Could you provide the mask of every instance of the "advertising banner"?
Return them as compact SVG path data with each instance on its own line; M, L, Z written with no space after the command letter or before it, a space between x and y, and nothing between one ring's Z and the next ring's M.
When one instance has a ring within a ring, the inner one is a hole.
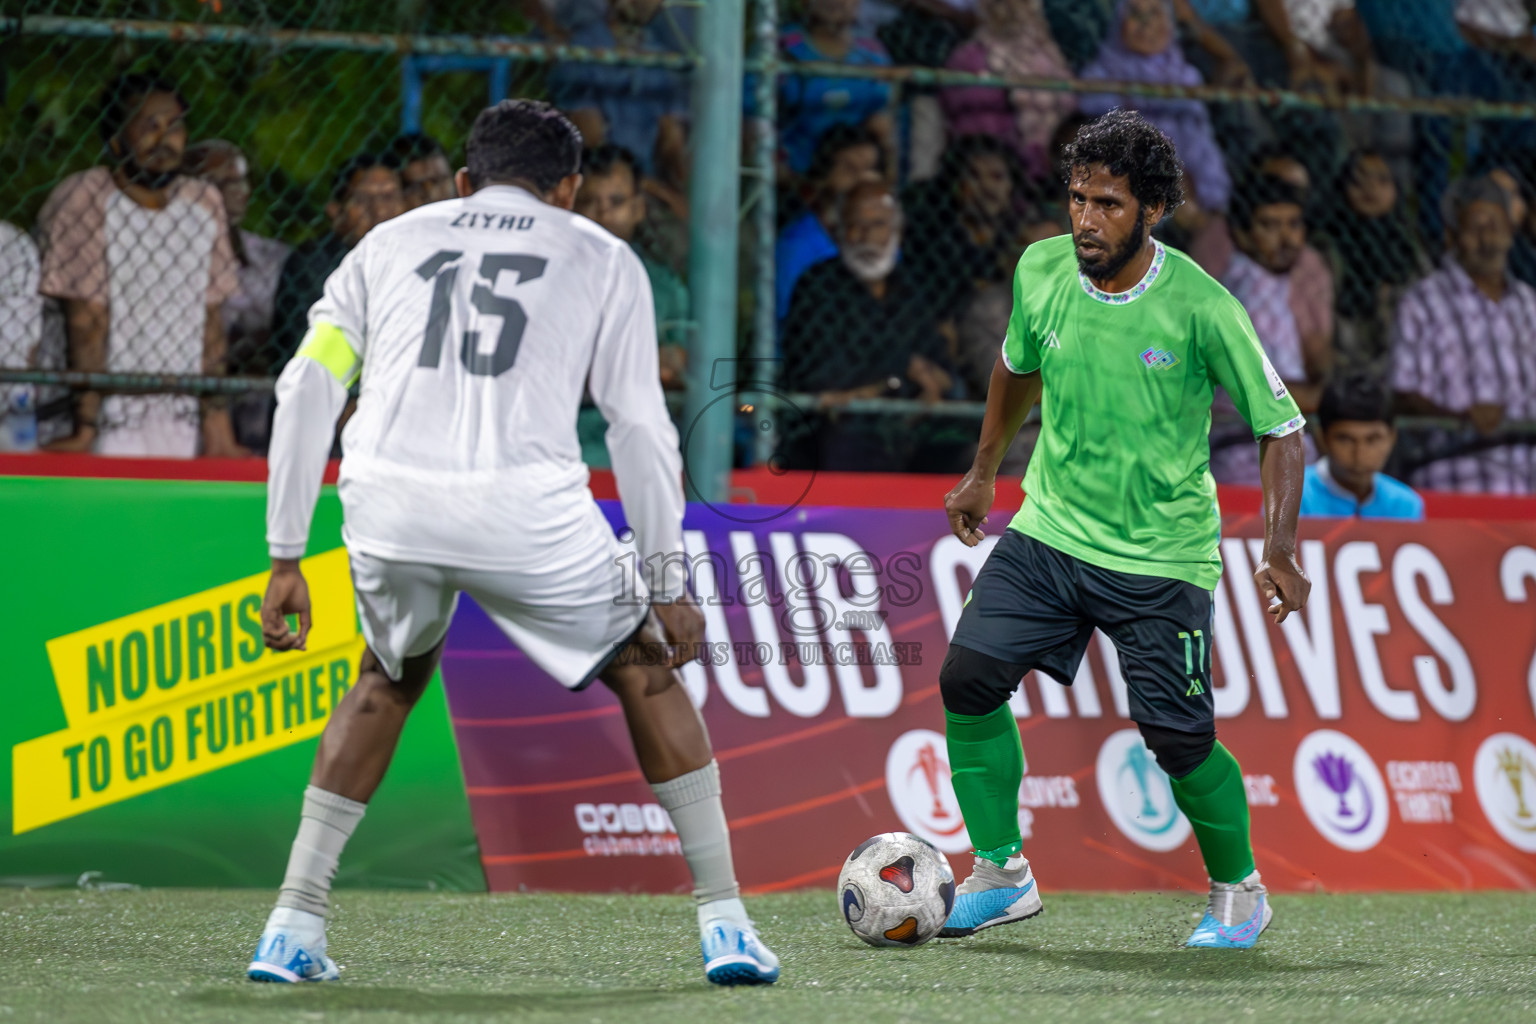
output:
M1529 888L1536 884L1536 526L1521 523L1312 521L1302 525L1301 559L1313 582L1311 604L1278 628L1265 615L1251 575L1263 543L1258 517L1227 517L1222 550L1227 572L1215 594L1214 691L1219 735L1243 765L1260 870L1277 890ZM950 536L942 511L690 505L686 534L697 593L705 604L708 647L683 676L710 729L722 773L740 880L752 892L832 884L847 853L869 834L901 829L923 835L949 854L963 875L969 842L949 781L937 674L967 591L996 537L971 550ZM688 884L675 833L637 770L618 703L599 685L571 695L540 673L467 601L451 632L443 667L488 883L494 889L686 891ZM1113 646L1097 634L1071 688L1032 673L1012 699L1028 763L1018 802L1026 852L1046 887L1095 890L1206 887L1189 825L1127 715L1126 692ZM604 505L616 526L623 517L616 502Z
M43 884L91 880L167 885L274 885L282 872L319 731L354 679L360 643L333 492L323 497L306 566L317 614L309 651L277 655L259 645L264 489L258 484L5 478L0 485L10 581L0 600L9 671L0 763L0 882ZM1226 578L1216 592L1212 643L1218 732L1243 765L1260 868L1277 889L1530 888L1536 881L1536 527L1520 522L1304 523L1301 558L1315 585L1308 610L1276 628L1250 579L1263 532L1256 516L1225 519ZM752 891L831 885L847 852L867 835L899 828L928 837L964 869L969 842L949 781L937 672L969 586L995 540L970 550L952 538L938 510L694 505L685 525L696 590L704 601L708 646L682 676L712 732L742 881ZM668 892L689 887L676 836L638 771L618 704L600 684L573 695L540 674L467 599L451 631L442 674L409 723L393 767L344 857L339 884ZM1072 688L1031 675L1012 699L1027 758L1018 814L1041 884L1062 889L1203 888L1202 866L1168 784L1134 730L1113 645L1096 635ZM605 501L605 513L621 529L620 505Z
M311 556L303 562L315 611L306 651L273 653L262 645L258 610L266 584L264 532L265 488L252 484L7 478L0 482L0 526L7 538L8 585L0 595L0 629L7 657L6 715L0 717L0 788L6 803L5 827L0 828L0 880L16 884L116 883L277 886L282 876L319 733L353 682L362 648L335 493L326 493L317 515ZM442 688L432 687L407 727L396 762L347 851L337 883L484 889Z

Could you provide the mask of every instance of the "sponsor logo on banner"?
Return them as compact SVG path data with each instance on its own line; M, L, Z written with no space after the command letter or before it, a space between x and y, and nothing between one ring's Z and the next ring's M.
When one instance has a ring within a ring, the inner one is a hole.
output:
M1536 746L1525 738L1511 733L1498 733L1487 738L1478 749L1473 768L1477 796L1486 817L1502 838L1521 851L1536 854Z
M1318 832L1339 848L1355 852L1371 849L1382 839L1388 823L1389 807L1386 786L1378 769L1366 750L1349 736L1334 730L1317 730L1305 737L1297 748L1293 765L1295 788L1306 815Z
M681 854L680 841L669 815L659 804L653 803L581 803L574 806L577 827L584 833L583 848L588 856L664 856Z
M937 732L921 729L908 732L899 737L888 753L886 768L887 789L894 807L908 830L928 840L945 853L964 853L972 848L952 785L945 738ZM1022 838L1032 839L1036 808L1076 808L1080 803L1075 781L1069 776L1047 776L1029 775L1027 763L1018 798L1018 816Z
M48 640L46 648L67 727L13 746L12 829L17 834L132 798L317 736L350 686L364 643L354 614L318 614L304 651L274 652L264 647L259 612L269 574L257 574ZM302 561L313 604L318 609L350 609L355 603L345 550L339 548Z
M1028 768L1026 764L1026 773L1022 780L1019 795L1019 821L1022 839L1033 839L1034 810L1044 808L1077 808L1081 803L1074 778L1067 776L1040 776L1027 774Z
M1138 729L1125 729L1113 733L1101 746L1096 763L1097 787L1106 811L1119 830L1138 845L1149 850L1164 852L1179 848L1190 837L1191 825L1176 806L1169 777L1157 766Z
M1454 762L1442 761L1388 761L1387 766L1387 777L1397 803L1400 820L1409 823L1426 824L1449 823L1454 821L1452 795L1463 791L1458 769Z
M906 732L898 738L889 750L886 762L886 782L889 798L907 830L927 840L944 853L964 853L972 848L952 785L944 736L932 730L919 729Z

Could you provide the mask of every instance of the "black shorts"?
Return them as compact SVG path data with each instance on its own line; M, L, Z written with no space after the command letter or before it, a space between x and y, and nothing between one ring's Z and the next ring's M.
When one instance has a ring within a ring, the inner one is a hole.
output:
M994 548L975 581L950 643L1020 667L1020 675L1035 668L1070 686L1096 627L1114 641L1129 694L1129 715L1134 722L1190 732L1207 732L1214 724L1210 678L1213 601L1211 592L1191 583L1162 577L1126 573L1093 566L1009 527Z

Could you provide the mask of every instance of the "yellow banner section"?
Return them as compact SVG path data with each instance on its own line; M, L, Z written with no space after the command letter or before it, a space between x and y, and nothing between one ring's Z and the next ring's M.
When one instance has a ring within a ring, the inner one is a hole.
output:
M112 719L132 717L136 721L148 711L184 702L191 694L225 690L230 683L261 673L276 676L304 653L267 651L262 642L259 610L269 574L262 573L51 640L46 645L63 707L71 730ZM303 560L315 615L307 646L311 652L338 646L358 635L346 551L340 548Z
M316 629L307 652L291 652L236 677L227 673L213 685L183 689L125 706L119 702L114 716L95 718L13 747L13 831L18 834L263 754L320 734L331 712L353 683L364 642L360 636L323 649L315 648ZM348 607L332 598L314 605L334 610ZM355 621L350 614L344 617L350 632ZM229 588L217 588L208 594L225 593Z

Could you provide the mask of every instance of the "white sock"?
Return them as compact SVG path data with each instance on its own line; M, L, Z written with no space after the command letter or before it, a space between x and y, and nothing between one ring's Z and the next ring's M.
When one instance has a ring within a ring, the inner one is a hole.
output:
M712 908L709 917L745 918L734 873L729 833L720 797L721 789L717 762L711 761L707 766L674 779L651 785L658 801L671 817L695 884L694 893L702 924L705 919L705 907Z
M291 908L324 917L328 910L328 896L342 850L366 810L366 805L310 785L305 790L301 820L277 902L278 908Z
M277 906L270 912L266 928L311 935L317 932L323 937L326 925L324 916L286 906Z
M698 903L696 910L701 933L709 920L724 919L738 923L749 922L744 905L739 897Z

